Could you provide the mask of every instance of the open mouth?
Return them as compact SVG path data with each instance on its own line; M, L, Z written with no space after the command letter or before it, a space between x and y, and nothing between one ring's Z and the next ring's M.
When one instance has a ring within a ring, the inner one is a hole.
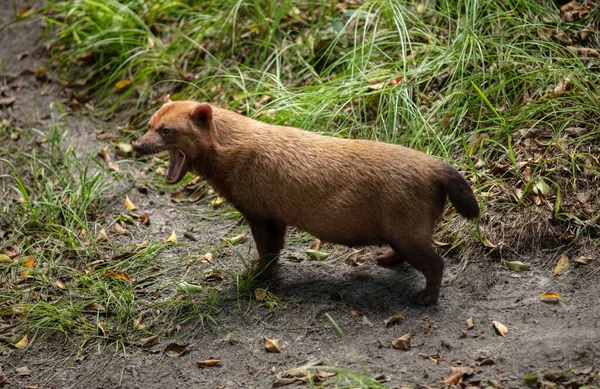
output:
M187 172L187 169L184 169L185 164L186 160L186 156L184 152L178 149L169 149L168 152L169 154L170 162L166 178L167 183L174 184L180 181Z

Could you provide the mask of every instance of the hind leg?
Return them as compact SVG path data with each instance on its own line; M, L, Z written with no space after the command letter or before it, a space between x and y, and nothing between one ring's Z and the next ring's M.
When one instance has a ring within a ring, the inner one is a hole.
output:
M413 301L417 304L422 305L430 305L436 303L439 297L443 274L444 264L443 258L437 254L433 247L429 244L422 244L400 245L392 244L396 256L405 260L424 275L426 280L426 285L425 289L419 292L413 297Z
M250 271L255 277L263 279L269 278L272 274L276 264L279 255L284 245L286 226L276 220L257 217L245 217L250 226L253 237L255 241L258 253L258 257L252 261L252 266Z

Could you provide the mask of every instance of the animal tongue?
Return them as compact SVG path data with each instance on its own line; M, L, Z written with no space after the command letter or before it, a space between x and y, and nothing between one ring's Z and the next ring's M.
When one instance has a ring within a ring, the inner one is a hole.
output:
M181 180L181 178L187 173L183 169L184 164L186 156L181 150L177 149L168 149L169 154L170 162L166 178L167 183L173 184Z

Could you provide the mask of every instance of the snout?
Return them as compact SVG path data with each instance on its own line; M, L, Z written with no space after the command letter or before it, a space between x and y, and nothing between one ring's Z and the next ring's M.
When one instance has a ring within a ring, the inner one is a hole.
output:
M133 147L136 153L143 155L155 154L162 151L162 147L155 143L150 140L148 140L146 136L144 136L133 143Z

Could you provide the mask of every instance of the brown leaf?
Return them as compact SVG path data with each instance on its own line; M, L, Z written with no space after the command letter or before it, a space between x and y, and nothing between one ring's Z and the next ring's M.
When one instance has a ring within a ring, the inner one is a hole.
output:
M559 259L554 271L554 275L562 275L566 273L569 269L569 263L568 256L564 252Z
M257 288L256 290L255 288L255 294L256 300L260 302L261 301L265 299L267 294L266 290L261 288Z
M170 343L170 344L166 346L164 351L166 355L172 358L178 357L185 353L186 352L189 345L190 344L184 344Z
M3 105L8 106L12 104L16 101L16 97L14 96L9 96L7 97L0 97L0 105Z
M128 232L126 228L120 223L118 222L114 224L113 228L115 232L121 234L125 234Z
M439 382L445 385L455 385L461 382L464 375L472 375L474 372L472 368L468 366L460 366L456 367L450 367L451 372L450 376L446 379Z
M106 310L106 308L100 304L96 302L94 302L90 304L85 308L89 311L96 312L98 311L103 312L107 311Z
M575 262L585 265L589 264L589 262L595 260L592 258L587 257L583 256L581 256L576 259L575 258Z
M507 327L501 323L495 320L492 320L492 323L499 334L504 337L509 331Z
M197 361L196 363L198 367L203 368L214 367L220 365L220 360L212 359L207 359L209 360Z
M224 275L222 272L218 271L214 271L206 277L207 281L221 281L224 279Z
M196 202L207 194L207 190L203 188L201 188L192 193L189 197L189 201L192 202Z
M319 251L321 244L321 240L317 238L315 238L312 242L309 248L309 249L317 251Z
M412 337L411 333L406 333L405 335L392 341L392 346L397 349L406 350L410 347L411 335Z
M60 289L65 289L64 283L59 279L57 279L55 283L56 283L56 286Z
M32 256L28 256L23 259L21 266L25 268L25 270L20 271L20 276L22 277L22 281L24 281L28 280L30 273L31 275L31 270L34 269L35 265L35 258Z
M46 80L48 77L48 71L46 67L42 66L38 68L37 68L34 74L36 79L40 80L41 81Z
M433 334L433 328L430 322L427 319L424 330L425 334L429 336Z
M152 345L158 338L158 336L154 335L141 339L140 341L140 345L143 347L148 347Z
M142 224L143 225L148 226L150 223L150 214L148 213L144 213L138 217L138 219Z
M387 327L405 320L403 313L397 313L384 320L384 326Z
M113 270L109 270L104 273L107 275L107 276L119 279L122 279L127 281L131 281L129 277L123 272L118 272Z
M281 353L280 349L279 340L275 339L270 339L266 337L264 337L265 342L264 346L265 348L268 352L277 353Z
M474 326L473 322L472 317L469 317L466 321L467 329L472 329Z

